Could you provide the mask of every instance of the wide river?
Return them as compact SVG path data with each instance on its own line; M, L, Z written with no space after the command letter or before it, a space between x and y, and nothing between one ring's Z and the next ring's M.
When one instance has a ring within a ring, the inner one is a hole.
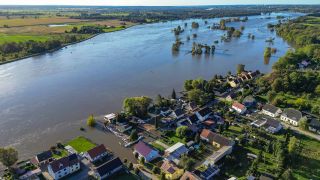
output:
M58 141L64 142L78 135L84 135L98 143L103 143L118 154L132 154L130 150L120 147L118 139L111 135L95 130L89 130L83 133L78 129L85 124L85 119L91 114L98 116L112 112L120 111L124 97L147 95L153 97L158 94L169 95L174 87L178 91L182 89L184 80L200 77L211 78L215 74L225 74L229 71L235 72L237 63L245 64L247 70L259 70L265 73L270 71L274 62L290 48L288 44L267 29L267 23L277 23L276 15L282 15L293 18L302 15L295 13L284 13L280 14L271 14L271 19L266 16L251 16L247 22L233 22L226 25L236 27L245 26L242 37L228 42L218 44L215 56L192 57L189 52L193 42L205 43L211 45L226 32L218 30L211 30L206 27L221 19L208 19L208 25L205 25L204 20L195 20L177 21L134 26L126 30L110 33L102 34L91 39L68 47L52 53L29 58L0 66L0 146L13 146L19 150L20 157L24 158L46 149ZM173 56L171 49L175 37L171 30L179 25L183 26L186 21L189 25L180 37L184 42L187 35L198 34L197 39L192 39L181 46L181 53ZM277 48L277 52L268 63L264 61L263 54L265 47L271 45L264 40L271 37L275 37L274 43L270 46ZM200 28L193 31L190 27L192 21L199 22ZM255 34L255 40L251 40L247 37L249 33Z

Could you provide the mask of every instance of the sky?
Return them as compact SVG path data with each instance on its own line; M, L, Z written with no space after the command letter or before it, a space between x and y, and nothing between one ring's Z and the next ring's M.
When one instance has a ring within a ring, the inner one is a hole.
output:
M193 5L222 5L245 4L320 4L320 0L0 0L0 5L99 5L122 6L172 6Z

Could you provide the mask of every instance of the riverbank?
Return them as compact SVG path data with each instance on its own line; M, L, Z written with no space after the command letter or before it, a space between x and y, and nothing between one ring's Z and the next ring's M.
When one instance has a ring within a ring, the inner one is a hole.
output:
M115 32L120 31L122 31L132 27L136 25L131 25L131 26L120 29L117 29L113 31L111 31L95 34L92 35L87 38L83 39L79 41L74 42L65 44L60 47L50 50L45 51L40 53L33 54L21 57L14 59L8 61L0 62L0 66L1 65L14 62L28 58L37 56L42 55L49 53L52 53L59 50L71 45L80 43L91 39L97 36L102 34Z

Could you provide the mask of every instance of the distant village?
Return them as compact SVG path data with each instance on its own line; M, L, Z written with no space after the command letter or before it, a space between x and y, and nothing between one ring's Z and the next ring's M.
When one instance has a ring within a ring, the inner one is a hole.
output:
M310 134L320 134L320 123L316 118L292 108L282 109L270 104L265 104L256 99L253 95L249 95L238 102L238 91L242 91L243 85L249 80L254 79L260 75L259 71L245 71L237 75L229 75L218 80L229 84L231 88L226 89L222 92L215 92L215 98L206 104L202 106L190 101L183 95L177 98L174 93L170 99L170 107L156 107L149 105L146 119L133 116L123 116L123 112L119 113L112 113L105 115L103 119L97 120L91 117L95 127L99 126L117 136L123 148L130 148L136 161L131 163L126 157L118 157L108 148L108 144L100 144L83 137L78 137L66 143L59 143L48 150L39 153L29 160L18 163L14 169L20 179L131 179L166 179L197 180L222 179L237 180L236 176L226 176L227 169L238 167L237 172L242 168L241 163L248 162L261 158L258 153L245 152L240 162L231 159L238 156L233 154L240 144L251 143L251 148L259 145L259 138L249 133L256 131L269 136L283 133L284 129L291 129L300 133L299 122L305 118L310 118L307 125ZM247 179L259 179L263 180L276 179L272 174L257 173L251 169L247 174ZM222 113L221 108L227 111ZM240 163L239 167L233 165Z

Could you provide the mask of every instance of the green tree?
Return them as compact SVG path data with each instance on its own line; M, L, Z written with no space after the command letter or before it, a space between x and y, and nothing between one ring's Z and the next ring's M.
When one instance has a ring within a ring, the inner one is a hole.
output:
M140 96L142 97L136 97L126 98L123 103L123 107L126 113L127 113L130 115L137 116L142 118L146 116L147 116L147 112L148 108L152 101L153 100L148 97L144 96Z
M188 131L188 127L186 126L181 126L177 128L176 131L176 136L182 138L186 136L184 135L186 135Z
M165 174L164 172L161 172L160 176L160 180L165 180L166 179Z
M91 127L95 126L96 122L94 116L92 115L90 115L87 120L87 125Z
M132 130L130 136L130 140L133 141L137 140L138 138L138 134L136 130Z
M156 166L154 166L152 170L153 173L155 174L159 174L160 172L160 168Z
M195 136L195 142L198 143L200 142L200 134L198 132Z
M308 121L307 117L304 117L300 119L299 124L299 128L303 130L307 130L308 128L308 122L306 121Z
M320 85L317 85L315 89L315 93L318 95L320 95Z
M173 99L176 99L176 93L174 88L171 95L172 100Z
M140 160L140 163L144 165L145 163L145 158L143 156Z
M133 168L133 163L131 161L128 166L129 170L132 170Z
M244 71L245 71L245 65L241 64L238 64L237 67L237 74L239 74Z
M7 148L0 148L0 162L5 166L10 169L11 169L11 166L15 164L17 162L18 158L18 151L11 147Z
M294 178L292 172L292 170L290 169L286 169L288 170L285 170L281 177L281 179L286 180L293 180Z
M290 137L289 143L288 146L288 150L289 154L294 154L296 150L297 146L297 138L293 137Z
M194 164L195 164L195 160L194 159L187 156L183 156L180 158L179 165L179 166L187 170L191 170L192 169Z

